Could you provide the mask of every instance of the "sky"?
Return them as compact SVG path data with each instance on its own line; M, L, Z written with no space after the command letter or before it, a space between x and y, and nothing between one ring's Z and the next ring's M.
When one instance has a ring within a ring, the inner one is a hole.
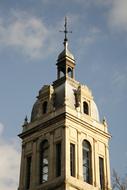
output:
M64 17L67 16L69 30L72 30L72 34L68 34L69 43L69 47L75 58L76 62L76 80L86 85L92 90L94 98L99 110L100 116L100 121L105 116L107 120L109 131L112 136L109 146L110 152L111 174L114 167L120 176L125 176L127 169L127 125L126 123L127 113L126 109L127 105L127 10L127 0L36 0L10 0L0 0L0 190L17 190L18 184L21 146L21 142L17 135L22 132L22 126L26 114L30 118L32 108L39 90L44 84L52 84L56 79L56 61L59 54L63 49L63 44L64 34L59 31L64 29Z

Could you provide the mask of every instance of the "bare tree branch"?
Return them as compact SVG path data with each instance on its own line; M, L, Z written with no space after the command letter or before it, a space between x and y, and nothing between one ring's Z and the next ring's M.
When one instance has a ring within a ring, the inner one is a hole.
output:
M126 177L122 180L119 176L115 170L113 170L112 181L113 184L112 189L115 190L127 190L127 177Z

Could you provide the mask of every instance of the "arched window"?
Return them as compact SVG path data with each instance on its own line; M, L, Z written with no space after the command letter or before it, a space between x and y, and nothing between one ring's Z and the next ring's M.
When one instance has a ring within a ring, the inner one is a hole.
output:
M42 108L43 110L42 109L43 114L47 113L47 104L48 104L46 100L43 104Z
M83 177L84 181L90 184L92 183L92 173L91 168L92 170L91 161L91 146L89 142L85 140L83 142Z
M68 75L68 76L72 78L73 77L73 73L71 68L69 67L67 71Z
M59 67L57 71L57 75L58 79L59 79L65 76L65 68L63 67Z
M65 72L64 68L61 68L60 73L60 77L61 79L64 75L65 77Z
M40 144L40 182L41 184L47 181L48 181L48 149L49 147L48 142L49 141L45 140Z
M83 112L88 115L89 113L89 107L87 102L85 100L83 103Z

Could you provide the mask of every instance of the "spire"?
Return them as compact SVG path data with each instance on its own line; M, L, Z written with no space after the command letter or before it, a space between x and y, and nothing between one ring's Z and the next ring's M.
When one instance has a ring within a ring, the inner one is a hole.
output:
M62 32L63 32L65 36L64 35L64 40L63 45L64 43L64 48L63 52L60 53L58 57L58 59L63 57L66 56L70 57L73 61L74 60L74 56L72 54L68 49L68 40L67 35L68 33L72 33L73 32L68 30L67 17L65 17L64 30L59 31Z
M64 31L60 31L60 32L64 32L65 36L63 44L64 44L64 48L67 49L68 44L68 40L67 35L68 33L72 33L72 31L69 31L67 28L67 17L65 17Z

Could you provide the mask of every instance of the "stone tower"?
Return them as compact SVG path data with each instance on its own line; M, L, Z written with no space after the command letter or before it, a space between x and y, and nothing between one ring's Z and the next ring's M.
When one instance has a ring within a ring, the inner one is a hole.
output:
M110 176L109 151L108 143L111 136L108 132L108 127L106 121L100 122L98 110L93 98L91 90L85 85L83 85L76 81L74 75L75 65L75 61L74 57L68 48L67 32L67 23L65 18L65 29L64 50L59 55L57 61L57 79L50 85L44 85L40 90L32 110L30 123L28 122L26 117L23 127L23 131L19 136L22 140L22 152L20 172L19 190L100 190L106 190L111 189Z

